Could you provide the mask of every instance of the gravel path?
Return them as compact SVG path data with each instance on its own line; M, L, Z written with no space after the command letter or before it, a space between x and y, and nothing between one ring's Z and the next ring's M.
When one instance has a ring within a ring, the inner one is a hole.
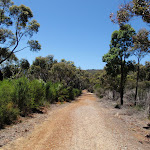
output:
M20 120L20 124L18 120L18 123L17 124L8 126L5 128L0 130L0 147L1 147L12 141L13 141L21 137L25 137L31 133L35 126L39 124L44 121L47 117L50 117L53 113L54 112L57 110L67 106L68 105L70 104L68 103L66 103L62 105L60 104L51 104L50 108L47 108L47 112L43 114L37 113L32 114L32 116L30 117L21 117L19 120Z
M143 144L139 141L141 137L138 132L136 133L130 130L130 126L128 126L128 122L126 122L116 115L114 115L113 109L109 109L103 106L97 99L94 94L84 92L82 96L78 98L78 100L71 103L72 104L67 104L62 107L58 109L52 110L50 114L45 118L41 124L35 125L34 130L26 136L17 139L2 147L0 150L150 150L150 144Z

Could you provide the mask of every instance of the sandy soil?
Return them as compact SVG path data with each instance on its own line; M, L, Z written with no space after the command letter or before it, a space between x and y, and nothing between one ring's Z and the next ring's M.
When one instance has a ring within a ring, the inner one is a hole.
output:
M130 122L124 120L121 116L116 113L115 114L116 110L106 107L104 107L102 103L98 100L94 94L88 93L86 91L79 97L77 101L75 101L68 105L59 109L55 109L44 121L34 127L33 131L25 137L19 138L3 146L0 150L150 150L150 144L145 142L145 138L142 134L141 136L142 126L140 131L136 130L136 132L130 129L133 127L137 130L137 128L134 124L130 125Z

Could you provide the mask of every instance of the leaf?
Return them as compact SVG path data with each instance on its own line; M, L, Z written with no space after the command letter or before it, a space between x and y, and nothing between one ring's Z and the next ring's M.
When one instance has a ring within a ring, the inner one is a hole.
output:
M30 40L29 42L28 40L29 47L30 45L30 50L33 51L40 51L41 50L41 46L37 40Z

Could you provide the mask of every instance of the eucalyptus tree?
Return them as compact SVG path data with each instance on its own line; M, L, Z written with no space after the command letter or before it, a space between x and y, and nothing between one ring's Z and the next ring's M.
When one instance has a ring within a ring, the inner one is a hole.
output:
M3 62L0 66L3 76L3 78L10 78L11 77L12 78L18 71L19 66L19 62L18 58L14 55L12 55L8 61L7 59L4 63Z
M117 31L117 30L112 33L111 40L110 49L108 53L103 56L103 62L105 62L108 64L105 66L109 66L109 68L114 68L112 69L111 69L110 73L112 76L116 76L118 73L118 69L120 69L121 78L120 79L120 102L122 106L123 104L123 98L125 85L126 77L132 65L132 62L125 60L130 57L129 48L133 46L133 41L132 36L135 35L135 31L130 25L126 24L127 25L121 25L119 31Z
M24 70L28 70L30 66L30 64L27 59L21 59L20 62L20 67Z
M20 44L23 37L26 37L26 39L30 38L36 33L39 31L40 24L34 19L31 18L33 18L33 14L30 8L24 5L19 5L21 6L14 5L14 2L11 0L0 0L0 64L1 64L12 57L14 54L23 50L28 47L30 47L30 50L33 51L39 51L41 48L41 46L37 40L32 40L32 39L27 41L27 46L23 47L20 49L18 49L19 44Z
M91 86L92 88L93 84L90 84L90 75L87 71L83 70L80 69L82 68L77 68L74 64L74 62L70 61L65 61L67 60L63 59L58 63L56 63L52 66L51 70L51 74L50 79L51 81L57 83L55 82L60 82L66 87L74 88L82 90L83 89L87 89Z
M57 60L55 60L53 55L49 55L45 57L36 57L35 62L34 60L32 66L31 64L30 72L35 78L45 80L43 81L47 81L50 77L50 71L52 67L56 62L57 64Z
M73 64L68 64L67 61L65 62L60 62L53 65L51 69L51 78L53 81L54 82L60 82L64 84L66 86L75 87L76 71L76 67L74 66L71 65Z
M146 74L145 72L146 76L146 78L145 76L146 80L150 81L150 62L148 61L146 61L145 64L145 70ZM140 72L141 74L141 71Z
M122 24L126 23L130 20L135 16L139 16L142 17L142 20L150 25L150 0L132 0L128 2L124 4L123 4L120 6L118 11L117 12L115 16L114 13L111 13L110 15L111 21L115 23Z
M80 74L81 81L83 89L87 89L89 92L93 92L94 81L93 80L93 75L86 70L82 70Z
M150 44L149 35L149 31L148 31L145 29L141 29L134 37L133 35L134 47L132 49L133 54L136 56L138 61L137 66L137 77L136 84L135 99L135 106L136 104L138 89L139 74L140 70L140 64L141 58L142 60L145 56L146 55L150 52Z

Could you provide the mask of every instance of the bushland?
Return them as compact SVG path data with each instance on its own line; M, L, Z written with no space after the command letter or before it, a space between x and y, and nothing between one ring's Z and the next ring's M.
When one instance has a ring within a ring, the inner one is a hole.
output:
M5 124L10 124L14 122L17 119L19 115L24 116L26 116L38 110L42 107L46 106L46 104L50 104L55 102L59 102L70 101L74 99L81 94L81 90L70 87L66 87L61 83L44 82L43 80L36 80L38 79L31 80L26 77L22 77L18 79L5 79L2 81L0 81L0 128L4 127Z

